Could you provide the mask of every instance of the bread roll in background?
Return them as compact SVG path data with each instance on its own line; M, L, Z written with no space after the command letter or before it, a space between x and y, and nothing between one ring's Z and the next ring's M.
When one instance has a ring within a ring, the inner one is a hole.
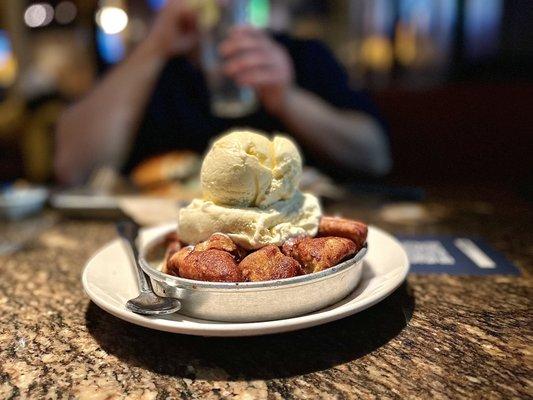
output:
M201 165L201 159L199 155L191 151L175 151L152 157L142 162L137 166L133 170L130 177L135 186L144 194L151 196L177 199L182 200L190 200L201 195L201 190L199 182L199 176Z
M193 177L199 174L201 163L199 155L191 151L176 151L152 157L142 162L132 170L131 178L134 184L141 189L154 186L163 183L167 183L173 181L185 180Z

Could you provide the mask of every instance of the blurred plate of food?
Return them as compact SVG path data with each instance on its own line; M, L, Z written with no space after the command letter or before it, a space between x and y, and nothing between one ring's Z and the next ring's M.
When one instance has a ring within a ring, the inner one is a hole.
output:
M126 215L131 217L142 225L153 225L169 219L171 212L175 215L176 208L198 196L200 192L199 175L201 162L200 158L196 153L189 151L175 151L149 158L135 167L127 178L121 176L115 171L108 168L100 169L89 179L89 183L84 187L65 190L54 193L51 198L51 205L63 213L69 216L91 218L117 218Z

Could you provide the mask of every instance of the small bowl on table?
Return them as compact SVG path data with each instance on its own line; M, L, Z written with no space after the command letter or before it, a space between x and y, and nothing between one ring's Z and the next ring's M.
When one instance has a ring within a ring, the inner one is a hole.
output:
M38 186L27 186L21 187L11 186L0 191L0 219L17 220L40 212L43 208L48 198L49 192L46 188Z

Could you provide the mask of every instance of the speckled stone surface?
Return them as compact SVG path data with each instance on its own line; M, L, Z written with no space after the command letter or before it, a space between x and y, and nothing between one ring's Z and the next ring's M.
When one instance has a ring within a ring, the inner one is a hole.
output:
M483 237L523 270L522 276L458 277L439 275L410 275L407 282L386 300L357 315L322 326L285 334L247 338L201 338L153 331L121 321L101 310L86 298L81 287L80 276L85 261L94 251L114 237L113 223L89 221L63 221L44 231L29 247L10 256L0 256L0 398L68 399L203 399L426 398L529 398L533 397L532 316L533 283L531 276L533 258L532 209L521 203L506 204L493 196L482 202L450 200L443 196L430 196L431 201L424 205L428 219L416 222L387 222L378 204L346 202L329 206L331 211L359 217L393 232L476 234Z

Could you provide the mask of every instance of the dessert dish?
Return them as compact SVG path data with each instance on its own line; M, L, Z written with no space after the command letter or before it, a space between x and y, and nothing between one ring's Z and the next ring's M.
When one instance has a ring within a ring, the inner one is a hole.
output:
M241 130L228 133L214 142L205 157L201 169L202 198L194 199L190 204L179 211L177 232L167 239L167 252L162 268L163 273L190 280L209 282L257 282L286 279L320 272L336 266L353 257L366 245L367 226L361 222L337 217L323 216L318 199L310 193L302 193L297 189L302 173L302 159L294 141L282 136L275 136L272 140L259 133Z

